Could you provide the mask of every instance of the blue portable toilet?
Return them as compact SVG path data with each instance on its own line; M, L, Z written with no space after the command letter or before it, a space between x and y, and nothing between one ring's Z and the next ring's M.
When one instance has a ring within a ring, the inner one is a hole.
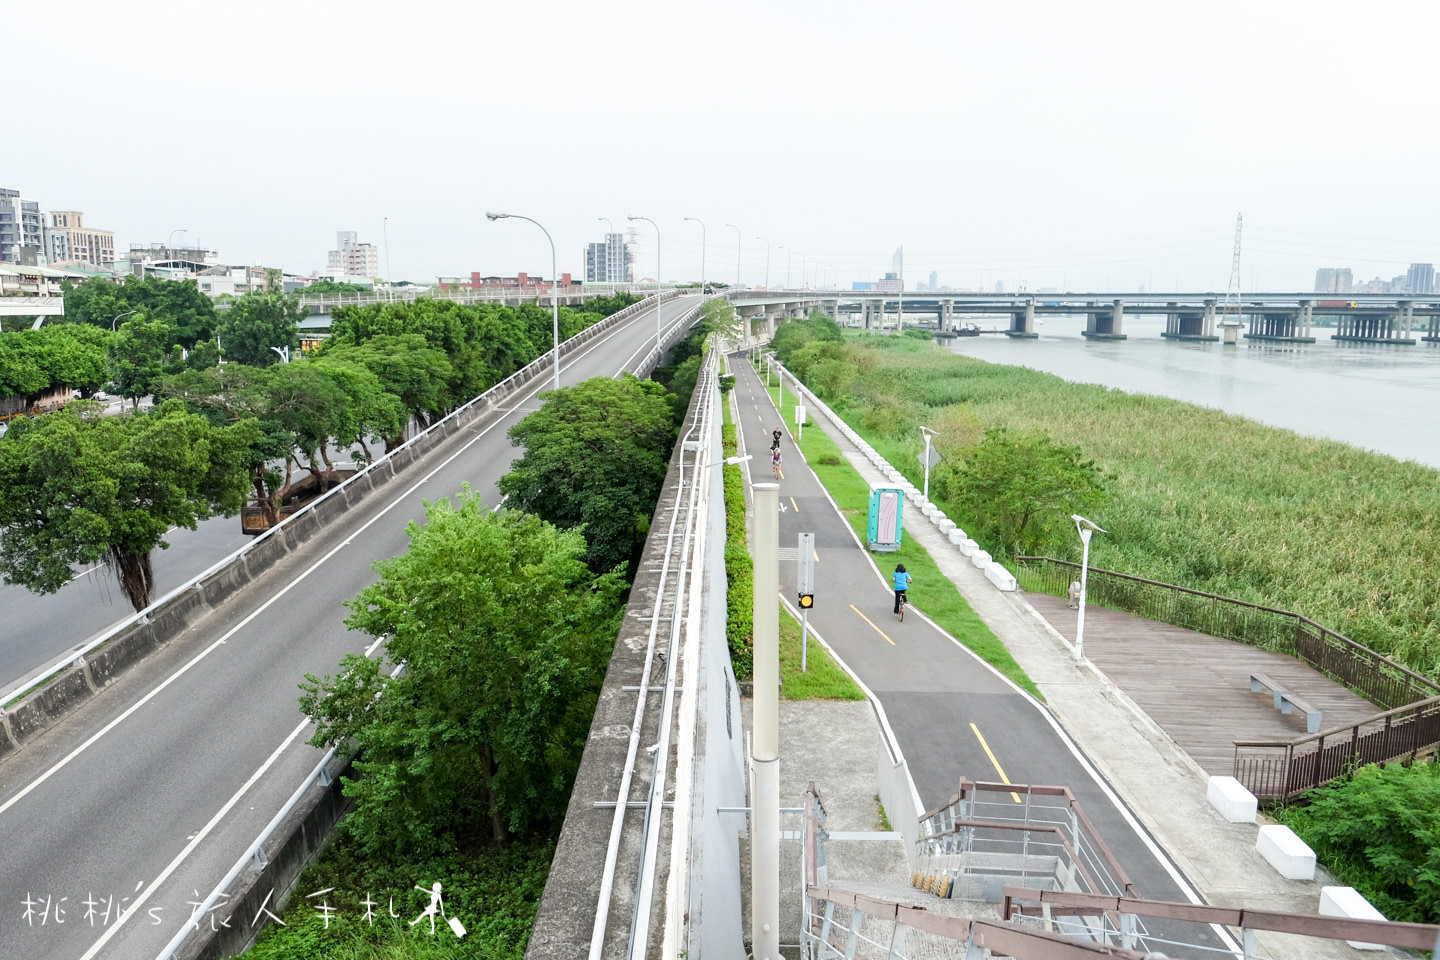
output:
M903 535L903 513L904 491L896 487L871 484L870 489L867 535L869 549L873 552L892 552L900 549Z

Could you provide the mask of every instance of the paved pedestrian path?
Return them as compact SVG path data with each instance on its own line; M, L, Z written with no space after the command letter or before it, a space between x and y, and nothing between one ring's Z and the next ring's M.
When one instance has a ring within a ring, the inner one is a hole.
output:
M1207 772L1095 662L1075 663L1070 644L1019 592L1000 592L919 511L906 511L906 535L923 545L981 618L1002 641L1045 696L1047 709L1103 778L1105 789L1081 798L1088 811L1102 804L1095 795L1112 790L1139 822L1147 839L1157 844L1207 903L1317 913L1320 884L1333 882L1321 870L1314 881L1290 881L1276 874L1254 848L1257 826L1225 822L1205 800ZM1261 946L1273 960L1350 960L1366 956L1343 943L1261 933ZM921 767L964 746L954 727L932 724L926 729L895 729L912 767ZM1063 762L1046 763L1054 756L1051 747L1045 754L1030 753L1014 782L1063 783L1075 789L1085 776ZM819 407L810 405L811 422L825 431L867 483L888 482ZM1098 827L1114 848L1134 845L1109 818ZM766 395L742 359L732 365L764 404ZM1184 899L1150 884L1144 894L1157 899ZM787 484L802 474L793 457L787 460ZM772 407L758 418L769 427L780 420ZM767 448L756 427L751 449ZM931 705L942 709L947 698L937 696ZM890 710L889 696L872 686ZM838 650L848 663L852 653Z

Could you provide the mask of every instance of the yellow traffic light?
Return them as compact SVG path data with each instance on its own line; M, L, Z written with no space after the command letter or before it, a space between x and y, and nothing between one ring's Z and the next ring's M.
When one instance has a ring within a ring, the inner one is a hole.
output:
M799 595L799 606L803 609L809 609L813 607L814 601L813 594L809 593L803 593Z

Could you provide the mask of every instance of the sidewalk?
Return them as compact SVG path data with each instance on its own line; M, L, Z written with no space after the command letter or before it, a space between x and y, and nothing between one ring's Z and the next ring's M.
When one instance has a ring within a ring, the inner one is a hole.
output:
M1095 666L1075 664L1071 646L1016 592L998 591L919 510L906 510L905 533L921 544L1043 692L1050 712L1207 904L1317 913L1321 885L1334 882L1319 868L1314 882L1282 879L1254 849L1257 825L1227 823L1206 801L1207 775L1176 743ZM1262 950L1274 960L1324 960L1373 956L1350 948L1345 942L1263 933L1258 936ZM812 422L828 434L867 483L889 482L828 418L825 409L810 404Z

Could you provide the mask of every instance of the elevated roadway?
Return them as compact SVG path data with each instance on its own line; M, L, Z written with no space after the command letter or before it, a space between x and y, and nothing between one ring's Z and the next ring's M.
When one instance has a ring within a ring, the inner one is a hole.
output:
M5 837L5 869L0 875L0 960L149 959L190 919L191 906L214 886L317 761L320 752L305 744L310 728L297 707L298 684L305 674L332 674L344 653L364 651L369 639L346 631L344 603L374 579L373 562L405 550L407 524L423 518L423 500L451 496L466 482L495 503L497 482L516 454L504 433L542 399L531 388L497 419L478 421L344 515L328 530L277 564L264 578L127 674L0 766L0 834ZM656 314L643 311L565 360L561 381L567 384L635 369L655 346ZM699 299L683 296L663 304L660 318L668 331ZM230 916L221 908L213 922L251 924L253 917Z

